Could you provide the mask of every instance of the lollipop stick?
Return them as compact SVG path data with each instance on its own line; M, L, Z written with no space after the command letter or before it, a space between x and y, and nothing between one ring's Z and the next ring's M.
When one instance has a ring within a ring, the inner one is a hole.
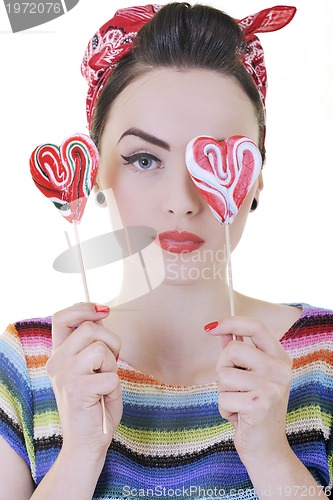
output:
M88 289L86 275L85 271L83 258L78 231L77 224L74 222L73 224L76 243L77 245L79 262L85 295L86 301L90 302L89 292ZM102 414L102 421L103 433L107 435L107 428L106 413L104 396L102 394L101 398Z
M79 226L74 222L73 221L75 240L77 245L79 262L81 274L83 285L85 296L86 302L90 302L89 292L88 289L86 275L85 271L83 258L81 246L79 238L78 230L77 226Z
M232 271L231 258L231 254L230 233L229 224L225 224L224 227L225 227L226 245L227 262L228 282L229 290L230 310L231 316L235 316L234 295L233 284ZM235 336L233 336L234 338L235 340Z
M233 285L232 271L231 258L231 252L230 235L229 224L225 224L224 227L225 227L226 245L227 262L228 282L229 290L230 310L231 316L235 316L234 294ZM238 424L239 432L241 432L240 421L240 416L238 413ZM237 340L236 335L232 335L233 340Z

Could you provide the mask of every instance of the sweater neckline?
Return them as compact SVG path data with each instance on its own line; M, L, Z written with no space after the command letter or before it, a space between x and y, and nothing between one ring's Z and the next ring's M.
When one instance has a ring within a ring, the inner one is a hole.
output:
M133 373L144 380L149 383L149 381L153 384L164 388L168 388L171 390L175 389L189 391L197 391L202 390L206 391L217 390L217 382L212 382L204 384L184 385L177 385L167 384L156 379L151 375L149 375L133 367L120 357L118 361L119 368L129 370ZM299 308L302 312L298 319L294 322L281 338L280 343L284 341L291 333L295 333L301 326L303 324L304 318L307 314L308 310L311 306L305 303L290 303L286 305Z

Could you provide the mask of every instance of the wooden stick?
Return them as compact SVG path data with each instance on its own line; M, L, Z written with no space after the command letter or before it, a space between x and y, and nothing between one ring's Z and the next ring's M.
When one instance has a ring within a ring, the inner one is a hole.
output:
M74 222L73 224L74 228L75 240L77 245L79 262L81 274L83 285L85 296L86 301L90 303L90 300L87 282L82 252L78 231L78 224Z
M228 286L229 290L230 310L231 316L235 316L234 294L233 283L232 271L231 258L231 250L230 235L230 231L229 224L225 224L226 248L227 260L227 264ZM238 412L238 429L241 434L240 416ZM232 335L233 340L237 340L237 335Z
M78 231L78 224L74 223L73 222L75 238L77 246L81 275L85 294L85 298L88 303L90 300L85 270L81 246ZM106 415L105 402L104 395L101 396L102 416L102 422L103 434L107 434L107 424Z
M225 227L226 245L227 262L228 284L229 290L230 310L231 316L235 316L234 296L233 283L232 273L231 256L230 230L229 225L230 224L225 224L224 227Z

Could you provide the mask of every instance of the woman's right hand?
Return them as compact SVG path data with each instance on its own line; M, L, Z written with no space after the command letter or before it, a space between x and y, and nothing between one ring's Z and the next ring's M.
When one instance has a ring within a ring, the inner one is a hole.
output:
M81 453L87 451L89 455L105 453L110 444L113 435L120 421L123 412L120 381L117 373L118 369L116 359L119 353L121 342L117 335L103 326L102 321L108 316L110 309L104 306L96 306L91 303L80 303L58 312L53 316L52 329L53 347L51 356L47 363L47 372L51 380L55 394L63 433L63 448ZM107 433L103 434L102 423L102 411L101 398L104 394L107 426ZM97 312L98 307L105 310Z

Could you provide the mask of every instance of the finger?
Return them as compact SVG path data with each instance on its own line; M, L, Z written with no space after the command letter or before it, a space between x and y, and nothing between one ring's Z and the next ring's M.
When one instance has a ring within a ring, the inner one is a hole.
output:
M272 401L278 405L280 401L285 398L286 392L285 386L268 380L264 378L259 378L254 372L247 372L239 370L227 369L230 373L230 378L226 370L218 380L218 390L219 394L227 394L232 393L236 396L242 393L250 393L258 395L265 398L266 401ZM233 412L234 408L229 407L228 410ZM236 410L239 411L240 407Z
M94 342L99 341L105 343L116 358L119 354L121 345L121 341L118 335L102 326L99 322L85 321L67 337L65 341L55 350L53 355L60 359L65 360L70 358L76 355Z
M84 381L86 389L88 394L93 394L97 396L105 396L111 399L117 399L121 393L121 385L120 380L117 374L113 372L105 372L103 373L96 373L92 375L87 376Z
M250 416L255 419L265 418L269 413L273 419L281 413L285 414L287 403L286 391L279 385L275 383L267 383L266 381L262 381L260 387L253 390L244 392L230 391L220 392L218 401L219 403L219 408L226 412L233 413L237 413Z
M218 375L218 392L246 392L254 390L258 387L258 375L254 372L226 367L221 370Z
M210 325L217 325L213 328L207 329L208 325L205 328L208 334L213 335L219 335L223 336L232 334L238 337L249 337L255 346L260 350L269 354L274 357L278 357L282 355L288 356L280 343L273 335L265 323L258 319L247 317L234 316L234 317L225 318L223 321L213 323Z
M75 304L68 308L55 313L52 318L52 335L53 345L55 348L62 344L67 337L76 329L78 325L85 321L99 321L108 316L110 309L106 306L102 306L91 303L81 303L79 304Z
M228 368L233 369L227 374L236 378L237 374L232 375L232 371L237 372L245 372L245 376L252 372L258 377L282 385L289 386L292 378L292 370L289 364L280 359L272 357L261 351L254 346L249 344L237 341L231 341L225 349L221 353L217 365L217 370L218 374ZM241 373L237 375L241 377Z
M231 334L227 334L225 335L221 335L221 339L222 349L225 349L229 343L233 340L233 335Z
M70 360L72 369L77 374L92 374L98 371L103 372L113 372L117 373L118 367L114 354L110 350L108 346L103 341L95 341L83 350L76 356Z
M238 411L234 411L230 408L238 408L239 406L238 401L234 402L235 401L232 401L232 405L227 399L226 401L225 395L224 393L220 393L218 399L218 407L220 414L223 418L228 420L235 425L239 420L239 416Z
M241 413L246 414L253 412L254 407L258 398L258 393L255 391L250 391L248 392L223 392L219 394L218 400L218 404L219 410L222 416L229 419L231 415L236 415Z
M66 393L66 396L72 408L91 408L100 402L102 396L106 396L108 398L113 400L118 399L121 394L121 383L117 374L113 372L106 372L102 373L95 373L75 378L76 386L72 385Z
M221 351L216 367L218 373L224 368L228 367L233 368L240 368L244 370L258 370L263 364L267 363L267 354L260 351L253 345L235 340L231 340L225 348L225 349Z

